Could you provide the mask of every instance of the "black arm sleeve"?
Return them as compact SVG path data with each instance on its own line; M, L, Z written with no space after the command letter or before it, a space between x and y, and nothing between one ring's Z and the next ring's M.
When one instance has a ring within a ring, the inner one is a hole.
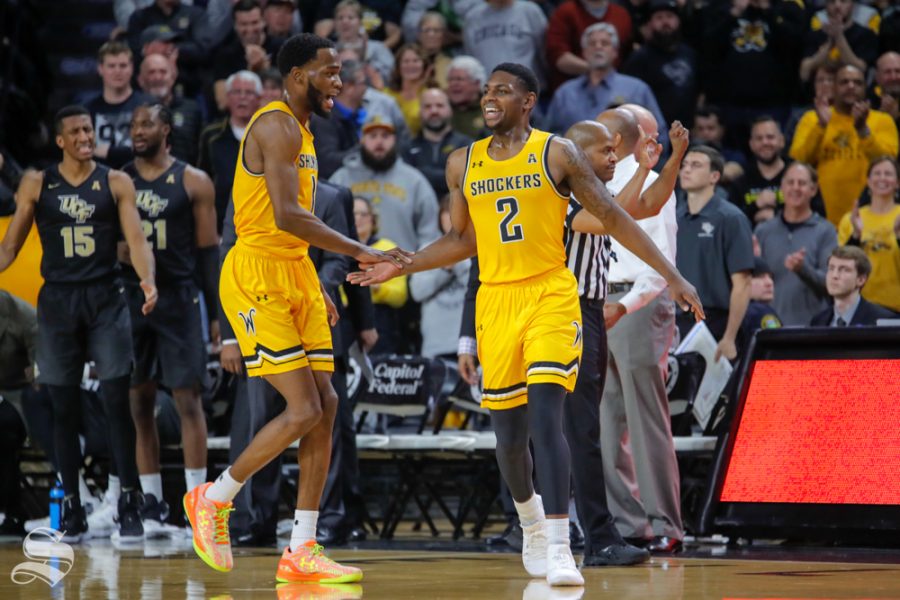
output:
M471 258L471 267L469 273L469 279L466 294L459 337L468 337L475 338L475 305L478 290L480 286L479 275L480 271L477 257Z

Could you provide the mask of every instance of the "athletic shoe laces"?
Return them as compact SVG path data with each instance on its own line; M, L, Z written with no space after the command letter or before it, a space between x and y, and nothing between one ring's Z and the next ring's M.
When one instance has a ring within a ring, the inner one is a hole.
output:
M229 544L230 542L228 523L228 514L235 509L231 506L225 506L227 507L216 508L214 539L215 543L220 544Z

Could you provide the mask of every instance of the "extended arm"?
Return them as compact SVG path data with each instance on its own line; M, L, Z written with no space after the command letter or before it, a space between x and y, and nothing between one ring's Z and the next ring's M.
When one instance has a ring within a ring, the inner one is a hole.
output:
M34 222L35 207L40 194L43 178L42 173L35 171L27 171L24 175L15 196L16 202L16 210L0 245L0 272L6 270L15 259L25 242Z
M669 139L672 145L672 152L662 169L659 176L643 193L633 196L633 200L629 198L617 199L619 203L634 219L639 220L657 215L669 199L675 187L681 167L681 163L689 145L689 131L678 121L674 121L669 132Z
M725 332L717 347L715 359L718 360L719 356L724 356L729 360L734 360L737 355L737 351L735 343L736 336L743 321L750 300L751 284L751 275L749 271L740 271L731 275L732 288L730 295L728 318Z
M384 253L367 247L333 230L298 203L299 183L294 159L300 151L302 140L299 129L291 117L282 113L273 112L257 120L248 138L256 147L274 213L275 223L278 228L325 250L351 256L362 262L368 263L394 259L392 254ZM245 159L248 150L245 142Z
M209 321L216 324L211 336L217 345L219 341L218 317L219 243L216 223L215 190L212 181L205 172L189 166L185 171L185 185L192 202L192 212L194 220L195 240L197 251L197 270Z
M628 249L663 276L669 284L674 299L686 310L691 306L698 317L702 319L703 313L701 303L693 286L685 280L673 265L665 258L652 241L628 215L614 202L607 189L595 176L582 152L570 140L554 137L549 158L551 171L564 174L565 180L584 207L604 223L608 231Z
M447 160L447 181L450 197L451 230L443 236L416 253L411 263L403 271L408 274L451 265L475 255L477 251L474 229L469 214L467 202L462 192L461 185L465 166L466 148L461 148L454 151ZM383 282L400 274L399 269L383 267L370 267L367 271L348 274L348 281L361 285L370 285Z
M110 186L116 201L121 230L128 246L131 262L141 281L140 285L145 295L145 303L142 308L143 314L149 314L155 306L157 298L157 290L155 284L155 262L151 248L143 231L139 214L135 201L135 189L132 181L129 176L120 171L111 171L109 176Z

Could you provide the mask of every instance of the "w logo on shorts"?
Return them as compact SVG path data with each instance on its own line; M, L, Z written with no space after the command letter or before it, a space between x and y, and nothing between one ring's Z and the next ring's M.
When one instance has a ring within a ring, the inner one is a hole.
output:
M246 315L242 312L237 312L242 321L246 329L246 333L249 335L256 335L254 320L255 312L256 312L255 308L251 308Z
M571 321L576 330L575 334L575 338L573 343L573 347L577 347L581 345L582 341L583 334L582 327L580 323L576 321Z

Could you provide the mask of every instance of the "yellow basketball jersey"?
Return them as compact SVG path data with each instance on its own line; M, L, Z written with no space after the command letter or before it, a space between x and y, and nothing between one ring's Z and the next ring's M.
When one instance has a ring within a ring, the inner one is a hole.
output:
M514 157L501 161L492 160L487 151L491 138L479 140L469 147L463 188L476 234L481 282L489 284L515 282L535 277L565 266L564 227L568 197L560 194L550 176L547 166L547 158L552 134L533 129L522 150Z
M249 248L283 258L300 258L308 254L308 242L277 228L275 223L274 212L263 174L251 172L244 161L244 146L247 136L257 119L264 114L275 111L286 113L296 120L288 105L281 101L273 101L256 112L246 128L240 147L233 183L234 223L239 243ZM310 212L314 211L314 201L318 175L317 160L313 143L313 136L306 125L296 121L302 137L301 148L294 160L297 167L299 186L298 203Z

